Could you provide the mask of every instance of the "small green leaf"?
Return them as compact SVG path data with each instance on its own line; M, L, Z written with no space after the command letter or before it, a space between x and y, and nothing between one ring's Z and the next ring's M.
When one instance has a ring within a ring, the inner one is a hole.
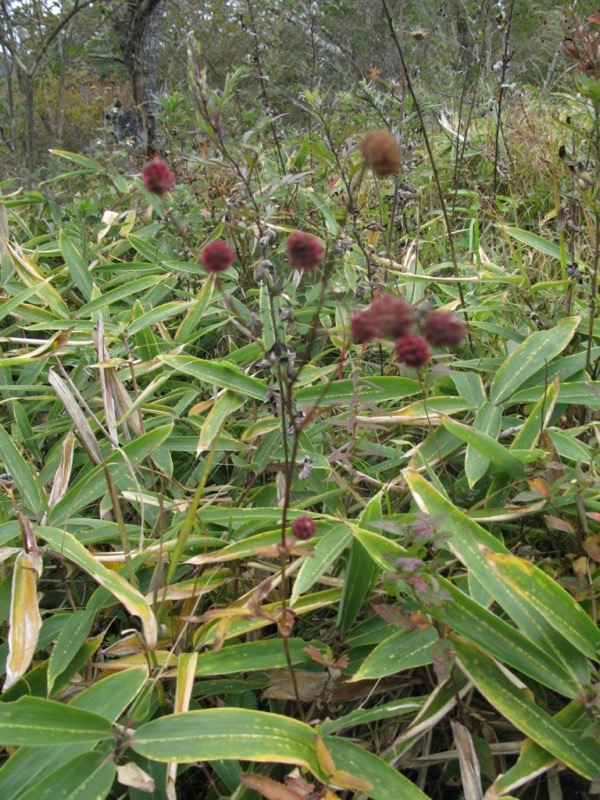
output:
M64 231L61 231L59 241L62 254L73 281L82 294L86 301L90 301L92 296L93 284L92 278L87 264L82 255L77 248L75 244L67 235Z
M47 677L48 683L48 694L51 694L55 679L65 670L89 634L95 614L93 610L81 610L75 612L66 622L59 635L53 649L49 660Z
M218 363L187 356L170 356L164 355L160 358L167 366L191 376L198 380L210 385L231 390L245 396L254 398L264 402L267 397L267 387L264 381L248 376L233 364L224 362Z
M501 428L502 412L501 408L485 401L480 407L476 414L473 426L474 430L487 436L496 441ZM465 460L465 470L470 488L474 487L481 478L485 475L491 460L489 456L479 448L472 444L468 444Z
M36 474L21 454L2 425L0 425L0 457L5 469L10 475L27 506L37 517L41 518L46 508L47 501Z
M438 636L434 628L429 627L422 631L399 630L375 647L363 662L350 681L351 682L369 679L376 679L399 673L409 669L431 663L432 659L432 645L438 640Z

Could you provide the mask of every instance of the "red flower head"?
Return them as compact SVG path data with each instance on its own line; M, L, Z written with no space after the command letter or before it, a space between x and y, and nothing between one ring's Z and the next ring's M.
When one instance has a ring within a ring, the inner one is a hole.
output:
M402 298L388 293L384 293L377 296L371 304L369 312L376 330L376 335L382 338L396 339L408 333L415 320L412 306Z
M399 363L404 364L409 367L420 368L424 366L428 361L430 357L430 351L426 340L420 334L409 334L398 339L395 346L396 357Z
M377 329L372 316L369 311L363 310L352 314L350 321L350 327L353 342L362 344L371 341L377 337Z
M299 269L310 269L314 268L324 260L324 252L323 248L317 239L309 233L296 231L289 236L286 245L287 255L290 262L293 266Z
M292 522L291 529L292 535L297 539L303 541L309 540L314 535L316 528L315 522L309 517L298 517Z
M146 163L142 169L142 178L145 188L149 191L158 195L162 195L171 190L175 183L174 174L166 162L159 157Z
M220 272L228 268L234 262L235 258L234 254L230 247L222 240L216 240L205 247L201 255L201 262L207 271L212 272Z
M442 346L449 347L459 345L462 341L465 335L466 328L464 322L456 315L450 312L444 311L433 311L428 314L423 323L423 332L428 342L435 346Z

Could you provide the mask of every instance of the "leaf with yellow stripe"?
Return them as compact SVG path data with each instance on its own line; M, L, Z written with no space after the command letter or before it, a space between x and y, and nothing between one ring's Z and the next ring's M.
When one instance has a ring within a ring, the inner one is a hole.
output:
M460 665L489 703L513 725L571 769L590 780L597 775L600 762L600 742L590 737L585 738L578 732L565 728L534 702L529 691L508 671L500 668L496 662L462 640L451 637Z
M600 656L600 629L577 602L552 578L533 564L515 556L485 551L485 555L493 569L512 591L538 608L550 624L575 647L589 658L598 660Z

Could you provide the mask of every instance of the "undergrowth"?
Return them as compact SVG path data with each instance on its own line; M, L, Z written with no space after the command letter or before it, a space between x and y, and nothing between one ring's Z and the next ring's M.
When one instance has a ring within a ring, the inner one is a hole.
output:
M600 246L600 80L588 56L599 21L597 15L575 32L574 74L563 94L506 96L501 117L466 112L466 104L433 117L415 93L377 78L346 94L329 95L314 87L301 93L307 128L287 131L268 115L244 131L235 117L235 96L248 77L242 69L230 75L222 92L211 89L198 52L189 53L194 116L178 120L184 148L174 138L167 158L127 170L110 161L54 150L63 171L31 193L1 187L0 521L3 694L0 707L2 798L89 797L375 798L528 797L584 797L598 785L598 599L600 550L597 275Z

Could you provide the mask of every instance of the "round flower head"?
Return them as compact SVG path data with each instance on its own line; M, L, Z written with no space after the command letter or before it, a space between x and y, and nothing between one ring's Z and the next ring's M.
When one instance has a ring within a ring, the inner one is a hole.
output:
M384 293L377 296L371 304L369 311L378 337L383 338L396 339L408 333L415 320L412 306L402 298L388 293Z
M293 266L299 269L310 269L314 268L324 260L324 252L323 248L317 239L309 233L296 231L288 237L286 245L287 255L290 262Z
M426 340L420 334L409 334L398 339L395 346L396 357L399 363L404 364L409 367L420 368L424 366L428 361L430 357L430 351Z
M149 191L158 195L162 195L171 190L175 183L174 174L166 162L159 157L146 163L142 169L142 178L145 188Z
M422 326L425 337L433 346L444 346L449 347L459 345L462 341L465 335L465 324L458 316L451 312L443 311L433 311L428 314L425 319Z
M396 173L400 170L401 162L401 156L400 149L395 136L386 130L373 130L367 134L360 144L360 149L367 165L377 175L381 177L386 177Z
M377 337L377 329L371 314L366 309L352 314L350 321L351 334L353 342L361 344L371 341Z
M298 517L292 522L291 529L292 535L297 539L303 541L309 540L314 535L316 528L315 522L309 517Z
M207 271L212 272L220 272L228 268L233 262L235 258L234 254L230 247L222 240L216 240L205 247L201 255L201 262Z

